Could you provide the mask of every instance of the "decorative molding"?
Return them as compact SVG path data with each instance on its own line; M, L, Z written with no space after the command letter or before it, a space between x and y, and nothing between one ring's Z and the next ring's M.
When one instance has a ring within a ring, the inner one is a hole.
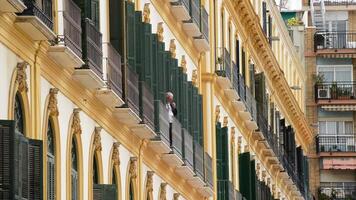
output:
M163 42L164 38L163 33L164 33L163 22L159 22L157 26L157 30L158 40L159 42Z
M26 62L19 62L21 63L17 63L17 69L16 80L15 80L18 85L18 91L21 92L28 92L27 77L26 71L28 63Z
M48 107L49 116L52 116L57 117L59 114L58 107L58 103L57 96L59 89L55 88L51 88L49 92L49 98L48 105L47 109Z
M220 120L220 105L216 105L215 110L215 120L217 124Z
M77 108L76 107L73 111L73 118L71 127L73 131L73 133L74 135L79 134L83 133L82 132L81 126L80 113L81 109Z
M137 178L137 157L131 157L130 160L130 165L129 170L130 178L134 179Z
M160 195L160 200L166 200L167 199L166 196L166 192L167 194L166 189L167 183L161 183L160 188L160 193L159 197Z
M100 151L102 150L101 139L100 133L102 129L102 127L95 127L94 134L94 143L93 141L94 146L94 150L95 152Z
M148 23L149 25L150 21L150 3L146 3L144 4L143 15L143 19L144 23Z
M186 55L182 55L181 60L180 67L182 67L184 73L188 72L187 71L187 62L185 56Z
M119 151L120 143L118 142L114 142L113 144L113 148L112 159L114 166L119 166L120 164L120 155Z
M174 193L173 200L179 200L180 194L178 193Z
M230 130L231 135L231 139L230 137L231 142L231 146L234 147L235 147L235 127L231 127L231 132Z
M274 184L272 184L272 195L275 196L276 196L276 185Z
M224 116L223 123L223 127L227 127L228 123L228 116Z
M264 183L266 176L267 175L265 170L263 170L262 173L262 180Z
M153 191L153 179L154 171L147 171L147 176L146 189L148 193L152 193Z
M270 187L271 182L271 178L269 176L267 179L267 186Z
M241 152L241 150L242 146L241 148L242 144L242 136L239 136L237 142L237 151L239 155Z
M192 72L192 82L195 87L198 87L198 76L197 71L195 68Z
M260 180L260 163L257 163L256 166L256 171L257 179Z
M176 48L175 39L171 39L170 41L169 50L171 54L171 56L172 58L176 58Z

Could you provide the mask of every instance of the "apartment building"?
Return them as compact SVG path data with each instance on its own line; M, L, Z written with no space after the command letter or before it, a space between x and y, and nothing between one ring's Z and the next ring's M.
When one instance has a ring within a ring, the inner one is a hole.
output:
M307 76L307 117L316 134L314 150L310 155L311 161L310 182L311 190L318 199L356 199L356 167L355 158L356 154L355 145L355 120L354 97L355 91L354 87L355 59L355 27L356 2L343 0L338 1L328 0L304 2L304 7L309 8L306 32L305 37L305 56Z
M161 199L187 200L214 199L218 200L309 199L309 178L308 157L313 139L313 134L305 115L305 79L303 66L274 1L270 0L121 0L0 0L0 95L2 104L0 108L0 199L61 199L84 200L90 199L147 200ZM170 121L166 92L172 92L178 112Z

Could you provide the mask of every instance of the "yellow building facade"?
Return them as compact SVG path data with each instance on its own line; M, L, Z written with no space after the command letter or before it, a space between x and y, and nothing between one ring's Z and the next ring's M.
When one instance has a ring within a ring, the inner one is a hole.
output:
M12 181L1 183L0 199L14 199L21 197L28 199L114 199L125 200L184 199L188 200L209 199L225 200L238 199L308 199L308 152L314 136L304 115L305 109L304 97L305 85L304 68L293 45L274 1L248 0L160 0L115 1L111 0L1 0L0 6L0 94L2 105L0 109L2 176ZM165 95L169 90L173 93L179 113L169 122Z

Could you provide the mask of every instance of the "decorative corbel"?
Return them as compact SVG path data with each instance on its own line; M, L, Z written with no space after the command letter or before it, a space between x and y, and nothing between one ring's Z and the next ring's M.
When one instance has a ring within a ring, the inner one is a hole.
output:
M118 142L114 142L113 144L113 148L112 159L114 166L116 166L120 165L120 158L119 149L120 143Z
M180 196L180 194L178 193L174 193L173 200L178 200Z
M130 165L129 170L130 178L134 179L137 178L137 157L131 157L130 160Z
M270 186L271 178L269 176L267 179L267 186L269 187Z
M220 105L216 105L215 110L215 120L217 124L220 120Z
M266 171L264 169L262 172L262 180L264 183L266 176Z
M80 117L80 113L81 109L77 108L76 107L73 111L73 119L71 127L72 127L73 133L74 135L79 134L81 134L82 133Z
M276 185L274 184L272 184L272 195L275 196L276 196Z
M164 33L163 22L159 22L157 26L157 32L158 40L159 42L163 42L164 38L163 33Z
M241 148L242 142L242 136L239 136L237 142L237 151L239 155L241 152L241 150L242 146Z
M18 86L18 91L21 92L28 92L27 77L26 70L28 63L26 62L22 62L17 64L17 71L15 83L16 82Z
M257 179L260 180L260 163L257 163L256 166L256 171Z
M180 66L182 67L184 73L188 72L187 71L187 62L184 54L183 56L182 54Z
M58 106L57 95L59 90L56 88L51 88L49 92L49 100L48 105L47 109L48 107L49 116L53 116L57 117L59 114L58 108L57 104Z
M245 145L244 148L244 152L249 152L249 145Z
M143 15L143 19L144 23L150 23L150 3L146 3L144 4Z
M160 200L166 200L166 189L167 183L161 183L160 190L160 194L159 197L160 195Z
M147 179L146 186L148 193L152 193L153 191L153 179L154 171L148 171L147 174Z
M173 58L176 58L176 48L175 39L171 39L170 42L169 50L171 54L172 59Z
M224 116L223 123L223 127L227 127L228 123L228 116Z
M198 87L198 76L197 71L195 68L192 72L192 82L195 87Z
M102 150L101 139L100 133L102 129L102 127L95 127L94 134L94 148L95 152L100 151Z

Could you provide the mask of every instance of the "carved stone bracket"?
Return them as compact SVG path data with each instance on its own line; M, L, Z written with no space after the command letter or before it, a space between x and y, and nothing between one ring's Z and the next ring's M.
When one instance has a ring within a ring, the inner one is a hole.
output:
M237 151L239 155L241 152L241 150L242 146L241 148L242 142L242 136L239 136L237 142Z
M197 71L195 68L192 72L192 82L195 87L198 87L198 76Z
M114 166L116 166L120 165L120 159L119 148L120 144L119 142L115 142L114 144L113 142L113 148L112 159Z
M174 193L173 200L178 200L180 196L180 194L178 193Z
M17 69L16 80L15 80L18 85L18 91L21 92L28 92L27 77L26 70L28 63L24 62L22 62L17 64Z
M171 39L170 42L169 50L171 54L172 59L173 58L176 58L176 48L175 39Z
M80 113L81 109L77 108L73 110L73 118L71 128L72 126L73 134L80 134L82 133L80 117Z
M160 195L160 200L166 200L166 192L167 194L166 189L167 183L161 183L160 189L160 193L159 197Z
M186 60L185 55L182 55L181 60L180 67L182 67L184 73L188 72L187 71L187 64Z
M137 176L137 157L131 157L130 160L130 165L129 170L130 178L135 179Z
M159 22L157 26L157 31L158 41L163 42L164 38L163 33L164 33L163 22Z
M223 123L223 127L227 127L228 123L228 116L224 116Z
M144 4L143 15L143 19L144 23L150 23L150 3L146 3Z
M94 136L94 150L96 151L100 151L102 150L101 139L100 133L102 129L102 127L95 127Z
M152 193L153 191L153 178L154 172L152 171L148 171L147 174L147 179L146 186L148 193Z
M256 171L257 179L260 180L260 163L257 163L256 166Z
M220 120L220 105L216 105L215 110L215 120L217 124Z
M49 98L48 107L47 107L49 112L49 116L53 116L57 117L59 115L58 106L57 107L58 103L57 96L59 89L55 88L51 88L49 92Z

